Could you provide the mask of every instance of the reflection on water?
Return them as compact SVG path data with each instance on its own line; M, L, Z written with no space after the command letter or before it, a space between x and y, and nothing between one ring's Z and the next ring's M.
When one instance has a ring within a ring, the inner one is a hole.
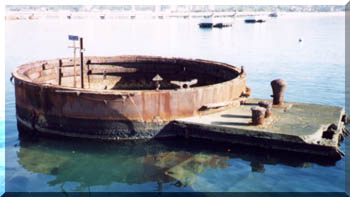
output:
M106 186L116 183L125 183L131 185L152 182L157 182L157 191L162 191L162 185L166 183L179 188L187 187L197 183L198 176L211 169L222 169L232 166L228 162L233 159L241 159L250 162L251 172L265 173L265 165L273 165L282 164L297 167L306 168L311 166L311 162L320 162L321 165L334 165L334 163L323 163L320 161L316 161L309 157L296 157L290 154L271 152L269 153L249 147L237 147L230 145L221 145L218 147L216 143L193 140L185 141L182 139L160 140L110 142L59 138L59 139L35 137L35 138L20 135L20 147L17 155L19 159L18 163L30 172L46 175L51 175L55 178L47 182L48 186L58 186L64 191L64 184L72 182L78 183L78 186L73 189L73 191L84 191L95 186Z
M37 173L56 176L54 180L49 182L48 185L52 186L65 184L67 182L77 182L81 185L75 190L80 191L88 187L99 185L110 185L114 182L120 182L130 184L140 184L148 182L158 182L159 184L173 182L175 187L183 187L196 182L196 175L203 172L208 168L220 169L228 166L229 156L225 155L209 154L205 152L198 151L192 152L185 149L181 149L176 145L171 145L166 142L152 141L131 142L127 141L118 143L108 142L97 142L65 141L64 145L61 140L42 139L21 139L21 145L20 150L17 154L19 160L19 164L29 171Z

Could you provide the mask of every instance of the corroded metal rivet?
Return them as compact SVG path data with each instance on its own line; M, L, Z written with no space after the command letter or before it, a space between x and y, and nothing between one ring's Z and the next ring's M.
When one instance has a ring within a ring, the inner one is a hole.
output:
M273 91L273 95L271 95L273 98L273 105L282 105L284 102L284 92L287 85L287 84L284 80L280 79L276 79L271 82L272 89Z
M262 107L253 107L251 108L252 114L252 124L254 125L258 125L263 124L263 123L265 116L266 109Z
M272 104L267 101L261 101L257 103L259 104L258 105L261 107L265 108L266 110L265 114L265 118L269 118L271 116L272 112L271 109L272 111Z

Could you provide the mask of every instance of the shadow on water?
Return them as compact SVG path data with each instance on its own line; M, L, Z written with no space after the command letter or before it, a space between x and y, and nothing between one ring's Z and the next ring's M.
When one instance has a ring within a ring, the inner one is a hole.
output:
M326 166L335 165L335 162L328 162L320 161L310 156L302 156L291 153L283 153L276 151L268 151L257 148L225 144L219 146L215 143L208 141L179 138L113 142L115 141L100 141L54 137L39 137L27 136L20 133L19 137L20 143L20 149L17 153L19 164L29 171L35 173L54 176L54 180L48 182L48 186L57 186L63 189L65 183L72 182L76 182L80 184L74 190L82 191L94 186L106 186L116 183L125 183L131 185L153 182L157 183L157 190L162 192L163 184L168 183L175 187L186 187L196 183L199 174L201 174L210 169L222 169L232 166L228 162L233 159L239 159L250 162L252 172L264 173L265 169L264 165L277 165L281 164L301 168L307 168L311 166L313 162Z

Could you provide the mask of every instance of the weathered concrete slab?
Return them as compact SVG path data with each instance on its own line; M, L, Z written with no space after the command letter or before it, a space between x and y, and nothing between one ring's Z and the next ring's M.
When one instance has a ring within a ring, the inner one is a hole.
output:
M248 140L237 140L237 138L252 138L253 144L271 148L276 147L267 141L278 142L278 148L309 153L317 152L324 148L329 148L336 153L341 154L338 148L339 141L342 136L344 125L342 119L345 114L344 109L340 107L313 104L299 103L289 103L283 108L272 108L272 117L265 119L263 125L255 126L251 124L251 107L258 106L258 102L262 99L248 99L244 105L216 113L212 114L186 118L176 120L176 124L189 130L187 135L197 137L204 136L197 130L205 131L220 135L225 138L224 141L231 141L235 143L240 143L249 144ZM333 124L335 134L329 139L322 137L324 133ZM317 154L326 155L332 154L325 151ZM306 150L302 144L309 147L312 146L310 150ZM294 144L292 145L283 145L284 142ZM214 138L215 134L210 136ZM261 144L258 143L261 138Z

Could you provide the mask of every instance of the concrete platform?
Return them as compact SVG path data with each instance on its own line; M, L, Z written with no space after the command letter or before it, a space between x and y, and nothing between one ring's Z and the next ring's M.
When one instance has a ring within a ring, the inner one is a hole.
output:
M177 119L174 124L184 129L186 137L204 138L219 141L258 146L268 148L313 154L339 159L344 155L339 149L339 143L345 134L345 112L343 108L339 107L314 104L298 103L287 103L284 107L272 109L272 116L264 121L264 125L255 126L251 124L251 107L258 106L258 102L262 99L248 99L245 104L238 107L234 107L227 110L212 114L180 119ZM330 132L331 136L327 136Z

